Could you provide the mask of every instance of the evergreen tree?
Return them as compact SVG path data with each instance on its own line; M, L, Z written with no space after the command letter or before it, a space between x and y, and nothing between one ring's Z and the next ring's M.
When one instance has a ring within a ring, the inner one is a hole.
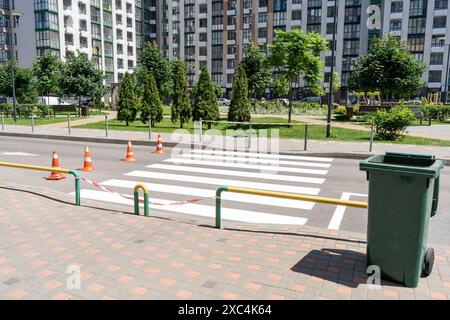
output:
M146 75L145 71L149 72L154 76L157 86L159 95L162 100L172 95L172 84L171 67L170 62L167 58L162 55L154 41L146 43L144 47L139 61L139 68L137 74L138 84L142 88L140 89L144 91L143 84L146 80Z
M193 116L194 120L199 120L200 118L204 120L217 120L219 117L219 107L217 102L217 98L215 92L215 87L213 82L209 74L207 67L205 66L202 70L200 74L199 79L194 88L194 101ZM211 123L208 123L208 127L211 128Z
M246 122L250 121L251 116L250 113L250 103L248 97L248 83L246 73L243 67L239 67L238 71L234 76L232 88L232 97L229 109L228 116L228 121Z
M141 102L141 111L140 118L143 123L147 123L150 115L151 115L151 126L154 127L155 123L161 122L163 118L163 108L160 99L159 95L158 90L154 76L147 71L143 78L143 94Z
M135 85L133 76L127 72L126 72L123 79L119 89L118 100L117 120L126 122L126 126L129 126L129 123L134 121L137 113L137 109L135 101L134 88Z
M183 128L184 123L188 122L190 120L192 113L191 105L188 90L188 82L184 63L180 60L175 60L172 65L173 75L173 100L171 112L171 120L175 123L179 118L180 122L180 128Z

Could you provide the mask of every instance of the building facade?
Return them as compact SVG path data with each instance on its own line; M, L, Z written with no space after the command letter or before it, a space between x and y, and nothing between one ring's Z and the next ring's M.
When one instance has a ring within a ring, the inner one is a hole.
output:
M27 67L31 66L35 57L48 52L54 54L64 61L69 53L78 51L87 54L105 74L105 83L108 84L120 82L125 72L132 72L136 66L138 57L144 44L144 29L149 30L147 17L144 12L144 1L140 0L15 0L15 9L24 15L15 31L18 33L16 46L18 63Z
M449 80L448 76L450 41L450 12L447 0L341 0L337 1L315 0L89 0L0 0L0 6L6 12L11 4L24 15L13 29L16 57L21 65L30 66L35 56L47 52L52 52L64 60L69 52L79 51L88 54L106 74L106 84L120 82L124 73L135 68L144 43L148 41L155 41L168 58L179 57L186 62L189 81L191 85L196 81L203 66L207 66L215 83L222 86L225 94L230 94L235 67L242 58L250 41L264 48L271 43L276 29L287 30L295 28L322 33L331 42L335 31L335 58L333 62L331 49L322 55L324 65L323 86L328 89L332 63L342 82L341 96L345 97L348 78L358 57L367 53L371 37L391 34L406 42L414 55L428 66L423 76L427 85L427 91L447 92ZM7 42L8 38L7 17L0 14L0 63L9 57ZM306 84L299 81L297 95L301 96ZM336 29L334 26L336 12Z
M341 96L345 96L348 78L358 57L367 53L371 37L392 34L407 42L412 52L428 66L423 76L427 84L427 91L446 91L446 87L450 38L450 28L447 28L450 12L448 8L448 0L413 0L409 1L395 0L341 0L337 2L324 0L177 0L171 1L161 0L156 2L157 42L167 57L179 57L185 60L191 85L195 82L202 67L207 64L215 83L221 85L225 92L230 92L234 70L239 60L243 57L247 44L253 42L264 48L271 43L276 29L287 30L295 28L322 33L331 42L333 36L335 10L337 6L334 69L340 76L342 85ZM328 83L331 73L332 58L331 50L323 54L322 59L325 63L323 80L325 89L329 87ZM301 82L297 84L299 96L306 84Z

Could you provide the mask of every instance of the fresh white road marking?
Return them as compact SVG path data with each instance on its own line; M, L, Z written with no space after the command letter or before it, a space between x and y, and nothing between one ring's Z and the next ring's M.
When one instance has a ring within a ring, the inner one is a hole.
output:
M285 192L301 194L316 195L320 192L320 188L301 187L275 184L254 182L237 180L213 178L195 176L172 174L143 171L133 171L125 174L126 176L130 176L158 179L188 182L196 184L209 184L217 186L224 185L247 188L261 189L268 190Z
M258 204L273 206L284 207L306 210L310 210L314 207L314 203L310 202L285 199L278 199L262 196L241 194L237 193L228 193L226 192L222 194L222 199L226 200ZM145 184L149 190L150 196L154 192L168 193L189 196L209 198L210 197L215 197L215 190L212 190L171 185L148 183ZM138 184L138 181L134 181L111 179L101 183L101 185L113 187L118 187L132 189Z
M307 218L271 214L245 210L233 209L224 207L222 210L222 218L226 220L240 221L240 222L264 224L295 225L303 225L307 222ZM187 204L179 206L173 206L151 205L150 203L150 208L158 210L173 212L178 213L208 217L212 219L215 218L215 207L211 206L195 204ZM134 205L133 200L125 199L113 194L105 192L92 190L82 189L81 194L82 198L103 201L132 206ZM149 201L154 201L159 203L168 204L173 201L158 199L152 199Z
M332 217L328 226L328 229L334 230L338 230L344 216L345 211L347 207L345 206L337 206ZM352 196L361 197L365 197L369 196L365 194L352 193L344 192L341 197L341 200L350 200L351 195Z
M283 172L296 173L307 174L326 175L328 172L328 170L311 169L290 167L282 167L274 165L257 165L241 163L237 164L230 162L210 161L197 159L175 158L171 158L163 161L174 163L200 165L206 166L227 167L236 168L238 164L241 169L246 169L259 170L266 173L271 172Z
M212 169L208 168L187 166L158 164L155 164L146 166L147 168L179 171L186 172L190 172L221 175L230 176L246 177L279 181L287 181L305 183L320 184L324 183L325 179L321 178L314 178L297 176L281 175L260 173L256 172L240 171L228 170Z
M201 150L194 150L196 149L190 151L191 153L210 154L232 155L237 156L251 157L262 158L281 159L292 160L296 161L297 160L310 161L327 162L331 162L335 159L331 158L321 157L297 156L287 155L280 154L262 153L238 152L233 151L213 150L207 150L209 149Z
M196 154L190 153L185 153L187 154L182 154L177 157L200 159L217 160L221 160L225 162L233 162L238 164L242 162L247 163L253 163L257 164L259 163L263 164L282 165L286 165L304 167L312 167L329 168L332 164L324 163L306 162L294 161L290 161L270 159L247 158L245 157L221 156Z
M38 156L37 154L33 154L22 152L1 152L0 155L3 156Z

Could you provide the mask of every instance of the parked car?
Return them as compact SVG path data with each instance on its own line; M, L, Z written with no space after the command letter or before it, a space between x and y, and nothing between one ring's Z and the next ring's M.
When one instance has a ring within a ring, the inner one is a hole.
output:
M279 103L286 105L289 105L289 99L284 98L281 98L273 100L274 102Z
M225 98L219 98L217 101L220 106L229 106L231 102L231 101Z
M322 102L322 98L321 97L317 97L311 96L313 97L306 97L300 100L300 102L316 103L320 103L319 104Z
M406 104L422 104L422 102L420 98L416 97L415 99L403 102Z

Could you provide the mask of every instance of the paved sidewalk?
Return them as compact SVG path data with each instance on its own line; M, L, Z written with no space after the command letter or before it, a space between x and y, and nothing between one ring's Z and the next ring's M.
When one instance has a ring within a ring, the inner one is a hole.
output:
M267 226L236 225L229 221L224 222L225 230L211 229L212 219L187 220L180 216L152 211L150 218L128 214L128 209L117 207L93 208L99 203L83 201L84 207L76 207L66 203L67 195L52 193L39 189L0 185L0 299L235 299L450 299L450 248L434 246L436 254L434 272L427 278L422 278L417 288L413 289L386 282L378 289L369 289L367 284L364 235L307 227L271 228ZM68 288L77 283L74 279L78 266L81 273L80 289Z
M209 135L205 129L202 141L203 146L232 150L248 150L252 152L261 152L303 154L362 159L366 158L375 153L383 153L387 151L413 153L423 153L432 154L441 159L450 160L450 147L441 147L421 145L411 145L380 143L374 142L372 153L369 152L369 142L351 142L316 140L309 140L307 150L304 152L304 139L280 139L278 146L275 141L253 137L250 149L248 149L248 139L245 135L238 137ZM35 127L35 132L31 134L31 128L27 126L7 126L4 131L0 131L0 135L17 135L50 139L69 139L96 142L125 143L129 140L139 144L155 144L157 133L153 133L150 141L148 132L126 131L117 131L109 130L107 138L105 130L72 128L70 136L67 128L49 128ZM200 144L199 135L160 133L164 143L169 143L173 146L180 144Z

